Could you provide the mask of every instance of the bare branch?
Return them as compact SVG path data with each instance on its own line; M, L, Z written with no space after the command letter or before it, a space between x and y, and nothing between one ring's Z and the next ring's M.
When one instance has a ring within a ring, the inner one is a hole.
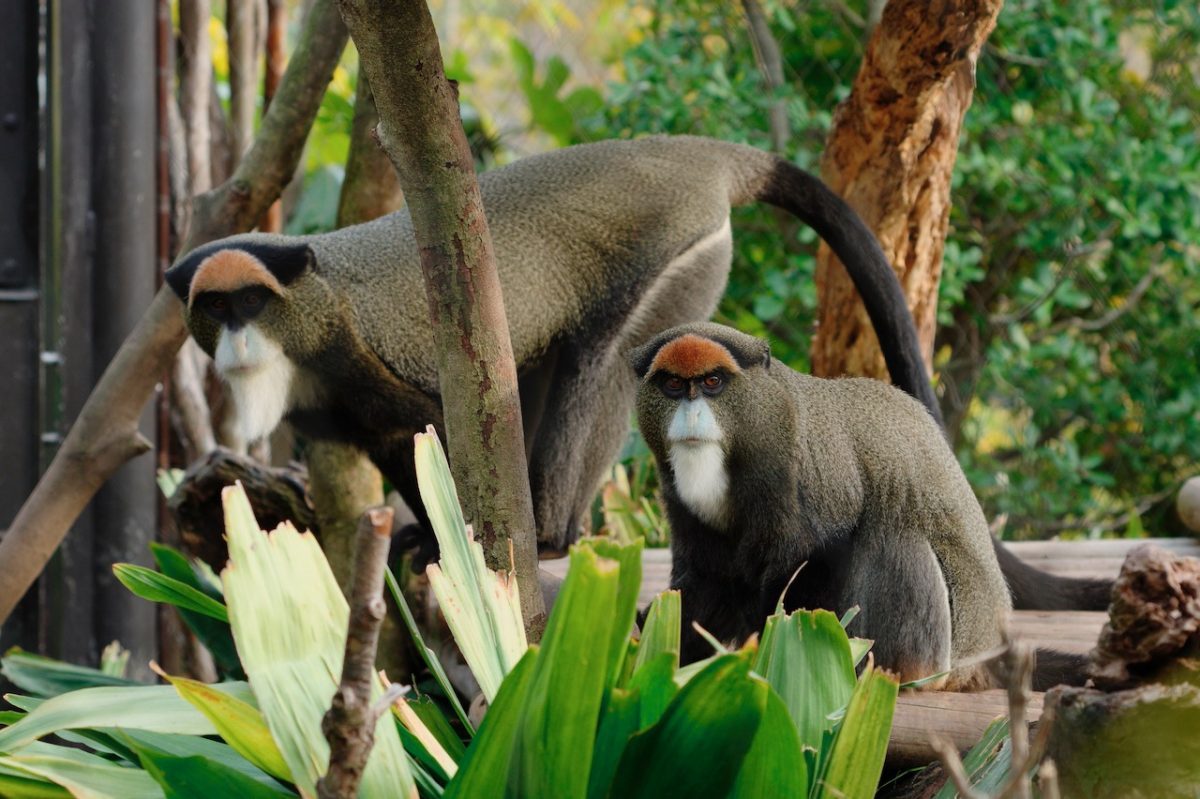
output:
M316 784L320 799L351 799L355 797L374 742L375 728L381 714L390 708L391 700L378 704L371 703L371 688L376 676L374 665L380 628L387 611L382 592L393 518L392 509L385 506L368 510L359 521L353 583L350 598L350 616L340 685L322 722L322 729L330 745L329 770Z
M750 38L758 67L768 91L774 95L784 84L782 61L779 47L771 31L768 21L758 0L741 0L747 19ZM790 136L790 129L785 102L778 98L771 106L768 112L768 119L773 151L780 154L785 153Z
M234 144L235 160L239 160L248 150L253 134L253 125L257 91L258 68L259 64L256 29L256 0L227 0L226 25L228 36L230 95L230 104Z
M181 110L187 132L188 172L190 179L190 194L195 196L211 188L209 102L212 80L211 46L209 38L208 25L211 14L210 0L180 0L179 9L183 64L180 93Z

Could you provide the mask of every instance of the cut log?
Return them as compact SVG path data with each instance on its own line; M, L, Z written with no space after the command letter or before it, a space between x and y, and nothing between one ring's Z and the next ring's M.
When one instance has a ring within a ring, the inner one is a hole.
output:
M1006 691L1000 689L973 693L927 692L905 692L898 698L888 750L887 761L890 770L925 765L938 759L930 743L931 736L935 734L951 742L960 750L965 750L977 743L986 727L997 718L1007 715L1008 701ZM1028 707L1029 721L1036 721L1042 714L1043 698L1042 693L1032 693Z

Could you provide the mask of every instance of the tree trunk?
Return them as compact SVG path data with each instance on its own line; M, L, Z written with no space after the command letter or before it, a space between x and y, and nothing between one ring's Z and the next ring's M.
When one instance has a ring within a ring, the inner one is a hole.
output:
M257 94L259 60L257 56L256 0L227 0L226 25L228 36L230 97L231 120L234 137L235 161L239 161L248 149L253 136L253 125Z
M491 568L514 568L519 585L524 623L533 641L539 639L545 615L537 580L537 553L515 367L493 249L468 143L461 123L455 87L446 79L436 32L426 3L409 0L338 0L360 55L361 65L374 90L380 117L377 135L397 170L412 215L436 342L449 453L458 491Z
M160 290L97 383L58 452L0 542L0 563L4 563L5 579L0 585L0 625L5 621L99 488L128 460L146 451L149 445L138 429L138 420L161 375L168 369L186 336L179 300L166 286ZM331 0L317 0L310 14L275 103L263 121L258 138L232 178L209 193L196 198L191 229L181 251L186 252L206 242L250 228L292 176L322 97L346 43L346 31Z
M950 185L962 120L973 96L975 59L996 21L1003 0L944 0L932 3L915 0L890 0L874 32L848 99L839 107L822 164L822 176L834 191L842 195L875 233L893 265L908 298L927 365L932 364L938 286L950 205ZM854 374L889 379L875 334L860 300L845 271L826 245L820 246L817 271L819 322L812 350L812 373L823 376Z

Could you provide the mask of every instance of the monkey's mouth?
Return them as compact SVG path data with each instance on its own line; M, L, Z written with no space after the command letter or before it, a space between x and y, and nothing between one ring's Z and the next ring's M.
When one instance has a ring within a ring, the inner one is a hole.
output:
M687 437L673 438L669 440L672 445L697 446L711 444L718 444L718 440L710 437L694 436L685 436Z

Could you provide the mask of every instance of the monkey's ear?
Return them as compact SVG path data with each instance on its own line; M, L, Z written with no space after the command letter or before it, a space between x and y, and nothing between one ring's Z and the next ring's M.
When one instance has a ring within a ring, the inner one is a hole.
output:
M764 369L769 371L771 360L770 344L766 342L763 342L762 365Z
M240 248L257 258L278 281L283 286L288 286L315 264L315 253L307 244L297 243L274 243L252 242L241 244Z
M629 355L629 362L640 381L645 377L663 343L662 337L658 336L632 350Z

